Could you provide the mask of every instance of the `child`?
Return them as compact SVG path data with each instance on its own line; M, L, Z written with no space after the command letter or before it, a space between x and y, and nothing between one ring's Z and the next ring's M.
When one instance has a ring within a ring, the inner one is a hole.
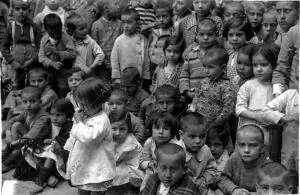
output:
M217 182L219 179L220 174L216 167L216 162L208 146L205 145L207 134L207 130L208 124L206 119L202 115L195 113L190 112L183 115L180 120L180 128L181 126L180 134L184 143L186 151L186 162L188 173L192 176L193 180L202 194L206 194L208 185Z
M179 76L180 76L183 64L181 56L183 51L183 42L173 35L172 37L167 38L165 42L163 47L163 51L165 58L165 62L156 67L152 79L152 93L155 93L156 90L159 86L164 85L169 85L179 89Z
M113 181L113 187L110 188L107 193L110 194L128 194L126 193L135 194L139 194L139 187L143 179L144 174L139 168L139 159L142 151L142 147L133 134L132 135L131 117L130 113L125 111L121 115L113 111L109 115L110 120L112 128L113 140L115 148L116 172L116 176Z
M75 109L78 108L78 105L76 101L75 100L75 96L74 98L76 88L78 87L80 83L84 80L86 76L84 72L79 68L78 67L76 68L71 68L68 72L68 77L67 75L68 82L68 86L70 90L70 92L66 95L66 99L69 99Z
M225 2L224 9L223 20L224 24L226 24L233 18L241 17L245 17L245 10L243 4L240 2L232 1L228 1L230 2Z
M140 143L144 143L145 139L144 135L145 133L144 125L142 123L139 117L136 116L130 112L127 111L127 108L126 108L129 103L128 98L128 96L126 92L120 89L116 89L111 92L111 93L107 103L108 109L108 113L109 115L112 111L113 112L118 115L121 115L128 112L129 115L131 120L131 128L130 130L131 132L136 138Z
M209 50L203 59L203 63L204 69L206 73L206 78L200 82L195 92L195 96L190 106L189 110L198 112L202 115L207 119L210 126L214 126L223 125L228 126L227 122L230 117L234 111L235 102L234 101L235 97L229 81L225 74L226 63L228 62L228 55L225 49L216 47Z
M60 0L45 0L45 6L43 10L35 16L34 21L34 22L38 27L38 28L42 30L43 36L45 33L45 29L47 32L44 22L45 17L50 14L56 14L60 19L63 25L61 26L64 26L65 22L66 15L66 11L60 6L59 1Z
M229 159L221 176L221 179L218 185L221 190L224 194L240 195L241 194L249 194L249 192L255 192L256 188L257 179L258 171L259 167L265 163L271 161L266 158L263 152L264 138L264 134L262 130L259 126L252 124L247 124L239 128L237 135L236 152L231 155Z
M1 50L3 57L6 61L8 65L8 74L15 87L20 89L24 87L25 79L25 75L28 67L37 59L37 55L41 37L40 33L37 27L30 21L28 17L29 11L29 4L27 1L19 0L13 0L13 8L15 19L9 23L5 32L2 38L3 38Z
M183 39L185 43L186 48L193 43L197 35L198 33L199 35L198 29L199 23L204 19L209 19L213 20L216 24L216 30L214 33L219 38L217 38L219 43L222 44L223 42L222 38L223 30L223 25L222 20L218 16L212 15L212 10L214 9L215 5L215 1L213 0L201 1L203 0L193 0L193 2L194 12L188 16L180 23L179 28L179 34Z
M158 4L159 5L155 8L156 24L156 28L153 28L148 38L149 42L149 46L150 68L150 74L151 78L157 66L161 66L165 61L164 51L163 49L166 41L174 32L174 30L172 26L172 8L171 8L169 3L165 2L162 2Z
M137 68L142 79L150 80L148 49L148 42L146 38L142 35L137 32L137 22L139 17L137 12L133 9L127 9L122 12L121 16L123 27L123 34L118 37L115 42L113 48L111 55L112 77L114 83L120 83L121 74L125 68L129 67L129 66Z
M66 20L66 27L73 37L74 39L76 50L76 55L77 53L75 60L73 64L73 67L78 67L88 76L95 76L96 71L95 71L98 66L101 66L104 59L104 54L102 50L95 40L91 38L88 34L88 29L87 22L79 13L75 12L69 15Z
M71 37L62 31L62 22L60 18L55 14L48 14L44 19L44 24L47 34L42 38L41 43L39 54L39 62L43 64L44 67L46 67L55 79L57 83L59 97L65 97L68 91L67 84L67 79L66 75L69 68L70 69L74 59L75 61L76 53L75 46Z
M76 111L74 115L74 124L70 133L70 136L66 142L64 148L69 151L69 155L67 163L66 173L64 175L65 179L70 180L71 184L77 188L79 194L85 194L97 191L106 191L111 186L112 181L116 174L116 165L111 126L107 115L102 110L102 105L105 101L107 94L107 90L101 79L89 78L82 82L77 88L75 92L75 98L78 103L80 110Z
M263 2L247 2L246 7L246 12L248 21L249 21L254 32L256 34L261 30L263 18L263 15L265 11L265 6Z
M257 180L257 185L256 189L257 195L274 194L294 194L291 189L290 185L292 182L292 180L289 175L290 175L288 170L284 166L279 163L274 162L270 162L261 166L258 171Z
M211 48L217 44L217 35L216 33L217 29L217 25L213 20L209 19L203 19L198 25L197 35L195 39L195 42L186 49L183 55L184 64L182 70L180 77L180 81L179 85L180 93L186 95L190 100L194 97L190 90L196 88L201 80L205 78L205 71L202 63L202 59L205 54Z
M4 0L1 0L0 3L0 28L1 26L0 35L0 44L1 46L3 41L5 30L7 27L7 23L8 9L7 5L2 1Z
M132 113L137 116L140 110L140 107L142 103L149 95L148 93L141 88L141 80L140 75L138 71L135 67L128 67L123 70L121 78L121 87L128 95L128 102L127 109Z
M172 143L182 146L180 147L184 147L184 145L181 139L179 139L178 128L178 124L177 126L176 120L170 113L166 112L158 112L152 114L150 124L151 128L151 137L146 140L140 159L140 168L146 171L146 175L143 184L141 185L141 189L143 189L145 182L149 176L150 174L155 172L155 165L157 162L157 157L155 152L160 145L167 143Z
M91 35L93 39L97 42L102 49L105 55L103 66L99 67L103 71L100 71L104 78L109 81L111 77L111 72L112 67L110 61L111 57L111 53L113 48L114 43L118 36L122 35L122 26L121 22L118 18L117 16L119 11L119 5L117 0L104 0L100 2L102 3L100 7L102 15L101 18L94 22L92 26Z
M162 145L156 150L157 162L156 167L157 173L151 175L146 182L145 188L141 193L141 195L147 195L168 194L176 194L195 195L200 193L196 186L190 177L185 172L185 163L186 155L184 149L177 145L172 143L167 143Z
M175 30L176 34L178 34L179 30L179 26L181 22L182 22L185 17L191 14L192 6L192 1L190 0L174 0L172 5L173 11L173 26Z
M2 173L6 173L12 169L16 166L16 162L21 154L21 150L15 149L14 145L21 144L25 141L21 138L38 139L45 139L50 133L50 121L49 114L44 111L40 106L41 102L41 92L39 88L30 86L23 89L21 98L22 100L22 106L25 111L9 120L7 126L5 130L7 135L6 140L8 142L8 146L5 151L3 155L2 169Z
M272 73L276 65L277 57L279 52L279 48L274 44L269 45L258 45L254 47L251 55L250 56L253 66L254 78L248 81L240 87L237 98L236 108L235 109L236 113L239 117L239 126L248 123L254 123L259 124L256 120L256 111L262 110L268 102L273 99L271 81L272 77ZM265 144L269 147L269 133L267 129L264 129Z

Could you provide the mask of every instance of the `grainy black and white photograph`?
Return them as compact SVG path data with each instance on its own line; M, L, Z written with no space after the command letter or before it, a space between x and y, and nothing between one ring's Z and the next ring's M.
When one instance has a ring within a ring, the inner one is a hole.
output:
M278 195L299 193L299 101L300 1L240 0L0 0L1 129L2 171L0 191L1 195Z

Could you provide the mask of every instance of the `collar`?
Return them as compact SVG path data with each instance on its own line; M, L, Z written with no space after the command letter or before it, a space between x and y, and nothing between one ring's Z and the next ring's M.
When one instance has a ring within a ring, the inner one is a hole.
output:
M194 157L199 163L203 161L205 157L205 152L206 154L205 149L206 149L209 147L205 145L196 153L198 154L194 155L191 153L187 151L186 152L186 162L188 162Z
M85 44L86 46L89 42L89 35L87 35L84 40L80 41L78 41L73 38L73 40L77 43L75 44L81 45Z

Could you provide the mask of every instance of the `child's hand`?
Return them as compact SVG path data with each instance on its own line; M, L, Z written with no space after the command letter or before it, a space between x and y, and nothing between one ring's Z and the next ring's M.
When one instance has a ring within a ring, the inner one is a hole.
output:
M236 188L232 193L232 195L250 195L250 192L248 190L241 188Z
M52 144L50 143L54 140L52 139L45 139L43 142L46 144Z
M92 68L88 67L86 67L82 70L84 71L86 75L90 76L90 75L92 72Z
M282 122L285 123L292 122L293 121L297 122L295 121L299 121L299 113L295 113L297 114L289 115L284 115L281 119Z
M76 108L75 111L74 116L73 116L75 120L76 123L78 123L83 120L83 115L84 117L83 110L79 109L81 108Z
M152 162L149 162L147 167L149 167L147 168L154 172L155 170L155 162L151 161Z
M60 70L63 64L60 62L53 62L52 65L55 69Z

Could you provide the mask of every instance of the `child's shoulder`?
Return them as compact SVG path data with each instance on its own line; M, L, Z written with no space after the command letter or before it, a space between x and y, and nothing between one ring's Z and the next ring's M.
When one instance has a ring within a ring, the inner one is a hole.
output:
M136 94L136 99L140 100L141 102L142 103L145 99L149 97L149 93L147 93L144 89L140 88L139 88Z

